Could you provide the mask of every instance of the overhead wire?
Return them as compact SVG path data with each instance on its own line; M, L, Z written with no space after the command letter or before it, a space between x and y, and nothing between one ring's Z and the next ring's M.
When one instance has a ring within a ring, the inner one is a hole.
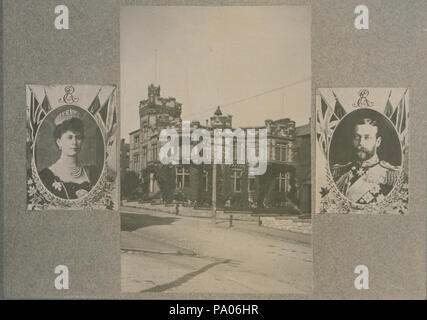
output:
M218 105L222 108L227 107L228 107L259 97L270 93L294 86L301 83L305 82L311 79L311 77L308 77L282 86L265 91L260 93L243 98L227 103ZM207 109L203 111L194 113L191 113L191 116L196 116L210 112L216 109L218 107L216 106Z

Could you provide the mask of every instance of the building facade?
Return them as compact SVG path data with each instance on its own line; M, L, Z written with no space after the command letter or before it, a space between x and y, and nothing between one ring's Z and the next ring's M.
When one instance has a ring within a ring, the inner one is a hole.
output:
M212 164L163 165L159 160L159 151L164 143L159 140L161 129L175 129L182 140L182 122L181 115L182 105L173 98L161 98L159 86L149 85L148 90L148 98L139 104L140 129L130 132L129 170L136 172L145 186L144 199L158 199L165 202L184 201L200 206L210 206L212 202L212 173L216 171L216 204L219 208L224 207L232 209L275 209L288 211L310 213L311 209L310 200L310 126L296 127L295 122L288 118L276 120L265 120L265 125L261 127L241 128L245 133L247 129L267 129L267 170L263 175L249 176L249 164L237 164L236 138L233 142L233 164L216 164L215 171ZM224 115L219 106L204 126L198 121L191 121L190 130L205 129L211 134L212 145L214 140L213 135L215 129L232 129L232 115ZM258 150L258 137L256 136L256 150ZM194 142L193 146L199 142Z
M126 173L129 169L129 164L130 150L130 146L129 144L125 142L125 139L121 139L120 146L120 165L121 177L123 177L125 172Z

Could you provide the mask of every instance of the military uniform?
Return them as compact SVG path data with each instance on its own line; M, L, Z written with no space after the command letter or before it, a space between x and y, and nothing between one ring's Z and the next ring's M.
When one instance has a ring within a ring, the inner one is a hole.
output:
M367 204L379 202L391 191L399 176L400 172L399 167L394 166L384 161L379 161L377 154L371 158L361 163L351 162L343 165L337 164L332 167L332 175L339 191L345 195L350 201L360 204Z

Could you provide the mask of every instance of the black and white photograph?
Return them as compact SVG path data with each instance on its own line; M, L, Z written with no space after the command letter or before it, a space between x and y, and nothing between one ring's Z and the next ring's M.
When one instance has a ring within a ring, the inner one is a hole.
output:
M120 149L121 174L121 291L127 293L142 293L151 295L182 294L207 297L211 294L265 295L308 294L312 291L311 202L311 135L310 125L311 95L310 6L192 7L133 6L121 8L120 56L121 60L121 141ZM171 154L163 150L177 140L175 161L164 163L164 156ZM226 146L217 151L216 137L225 131L234 134L227 146L227 138L220 137ZM249 156L254 149L257 162L252 163Z
M116 135L118 131L117 115L115 103L115 86L98 86L66 85L47 86L27 85L27 127L28 131L27 142L27 198L29 210L38 210L60 208L80 209L85 208L102 208L113 209L117 203L116 168L118 163L115 158Z
M403 214L407 213L408 200L407 196L408 188L408 98L409 94L407 89L363 89L318 89L317 104L317 163L316 170L319 183L317 197L320 201L319 213L335 212L348 213L352 212L381 213L387 213Z
M427 0L378 0L360 1L340 0L174 0L0 0L0 71L4 85L0 91L0 181L0 240L0 299L12 300L33 299L88 299L135 300L144 317L152 310L157 318L220 319L226 317L272 319L290 314L287 305L294 300L402 300L426 298L426 241L427 121ZM308 313L297 302L297 314Z

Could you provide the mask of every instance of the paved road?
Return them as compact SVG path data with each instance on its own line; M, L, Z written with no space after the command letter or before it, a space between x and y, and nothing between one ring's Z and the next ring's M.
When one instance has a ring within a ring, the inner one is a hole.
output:
M309 244L277 235L277 231L262 227L258 232L250 232L255 227L253 222L236 222L235 227L229 228L226 221L215 224L209 219L175 216L170 214L131 208L121 207L122 292L205 293L253 293L302 294L311 292L312 282L312 251Z

